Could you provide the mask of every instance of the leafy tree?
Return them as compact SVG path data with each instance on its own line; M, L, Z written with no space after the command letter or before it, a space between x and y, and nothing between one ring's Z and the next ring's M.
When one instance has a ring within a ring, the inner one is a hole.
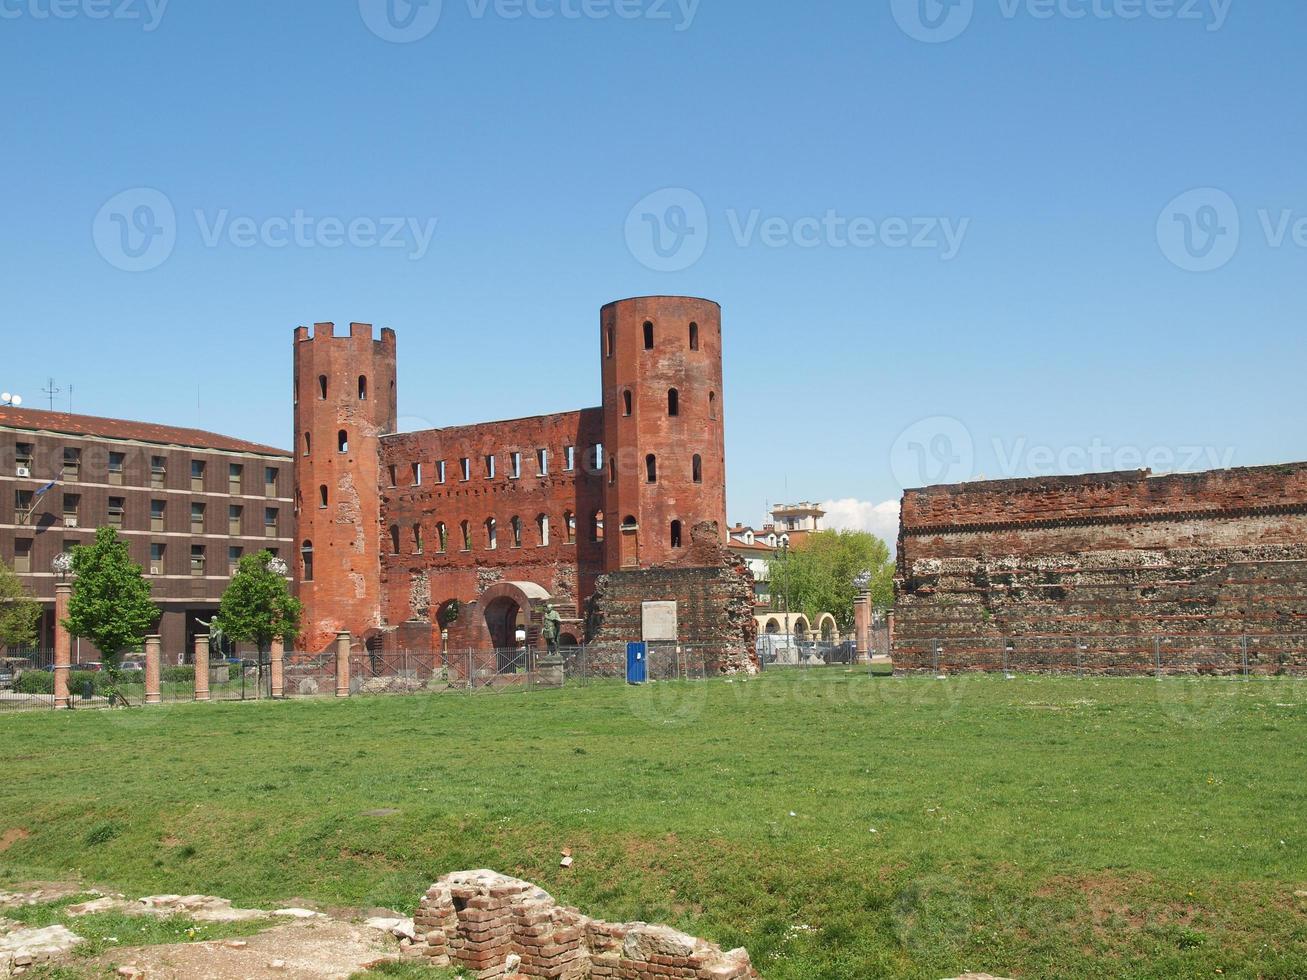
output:
M879 537L862 531L821 531L808 535L798 547L782 550L770 562L770 578L774 603L784 599L789 612L802 612L813 622L819 613L830 612L844 631L853 628L854 601L858 593L854 580L864 572L872 575L872 597L878 608L889 608L892 604L894 566L887 546Z
M4 562L0 560L0 647L15 648L35 643L41 612L41 606L29 593L18 576Z
M140 649L147 634L158 620L160 611L151 600L151 588L139 565L132 562L126 544L112 527L98 528L94 544L74 548L72 567L74 578L66 627L72 635L90 640L100 651L109 681L106 692L111 704L117 701L128 704L120 690L120 657L123 652Z
M242 557L221 601L214 627L232 641L254 643L259 651L259 669L261 682L265 653L275 637L289 642L299 635L302 610L301 603L291 595L288 585L283 575L268 566L275 559L271 552L265 550L259 553Z

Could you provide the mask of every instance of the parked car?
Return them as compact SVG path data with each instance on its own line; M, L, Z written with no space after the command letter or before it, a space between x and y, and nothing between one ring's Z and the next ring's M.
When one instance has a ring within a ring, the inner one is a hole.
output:
M128 660L122 662L120 669L124 672L143 672L145 668L144 662L137 660Z
M0 659L0 689L11 689L19 675L26 669L31 668L31 661L26 658L9 657Z
M102 672L104 668L102 662L93 662L95 661L78 664L73 664L70 668L75 672Z

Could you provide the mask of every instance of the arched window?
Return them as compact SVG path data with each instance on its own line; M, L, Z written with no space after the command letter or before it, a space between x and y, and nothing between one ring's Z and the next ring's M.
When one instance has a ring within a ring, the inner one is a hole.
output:
M702 456L695 454L692 460L692 478L694 483L699 484L703 482L702 463Z
M680 520L675 520L671 522L670 534L671 548L682 548L682 524Z
M623 414L628 417L633 414L633 396L630 389L625 389L622 394L623 400Z
M690 350L695 351L699 350L699 325L695 322L689 323L689 342Z
M312 582L314 577L313 562L313 545L311 540L305 540L302 545L301 549L302 567L302 580L306 582Z
M304 455L307 456L311 455L311 446L312 442L311 433L305 431L304 436Z
M391 525L389 529L391 553L396 555L400 553L400 531L398 525Z
M679 391L675 388L668 389L668 415L674 417L679 415Z
M549 545L549 519L547 515L542 513L537 516L536 521L538 534L539 546L544 547Z
M646 321L643 326L644 342L644 349L651 350L654 346L654 324L650 321Z
M716 419L717 417L716 392L709 391L709 415L710 419Z
M438 538L438 553L446 553L448 545L448 534L446 524L442 522L437 522L436 527Z
M358 379L358 397L360 401L365 401L368 397L368 378L364 375L360 375Z
M412 532L414 548L414 554L421 555L424 551L424 544L422 528L420 524L414 524L412 527Z
M326 509L328 506L328 489L327 485L320 485L319 492L319 505L320 509Z
M622 530L625 532L634 532L638 530L638 521L634 515L628 515L623 519L622 526Z
M470 551L472 546L471 538L470 525L467 520L463 520L460 524L462 539L462 551Z
M512 547L517 548L522 548L523 526L520 516L513 516L511 519Z
M605 349L606 357L612 358L614 349L614 328L611 323L606 326L605 335Z
M657 462L655 454L648 454L645 459L646 471L646 479L648 483L657 483Z
M592 542L602 542L604 539L604 514L602 510L597 510L592 514L591 519L590 538Z
M494 517L486 518L485 527L487 544L488 550L497 550L497 523Z
M576 522L575 515L570 511L565 511L564 516L564 524L566 532L566 539L567 543L571 544L575 543L576 537Z
M343 453L349 452L348 432L342 429L338 433L338 452Z
M327 398L328 386L328 380L326 375L320 375L318 379L319 393L320 400L324 400Z

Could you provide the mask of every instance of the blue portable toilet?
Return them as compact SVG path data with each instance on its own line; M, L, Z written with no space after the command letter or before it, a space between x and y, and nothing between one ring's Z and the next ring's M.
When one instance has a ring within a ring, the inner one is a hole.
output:
M642 642L628 642L627 647L627 683L632 684L644 684L647 680L647 645Z

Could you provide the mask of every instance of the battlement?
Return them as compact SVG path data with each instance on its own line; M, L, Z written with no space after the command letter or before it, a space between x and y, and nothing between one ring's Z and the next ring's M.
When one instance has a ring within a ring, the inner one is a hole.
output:
M296 342L343 340L369 340L389 348L394 348L396 343L395 331L391 328L381 328L379 336L373 324L356 322L350 324L348 333L337 334L335 322L314 323L312 327L300 326L295 329L295 338Z

